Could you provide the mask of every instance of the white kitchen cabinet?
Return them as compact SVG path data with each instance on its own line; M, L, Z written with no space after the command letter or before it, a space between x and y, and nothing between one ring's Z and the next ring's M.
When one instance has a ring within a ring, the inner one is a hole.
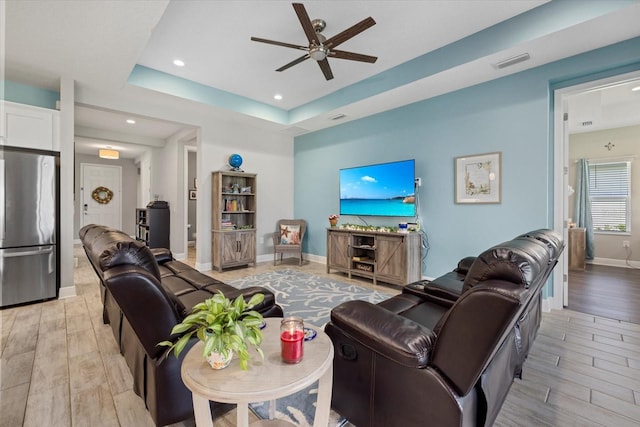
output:
M5 101L1 101L0 108L1 112L0 123L0 145L4 145L52 151L60 151L59 120L59 112L55 110L21 104Z

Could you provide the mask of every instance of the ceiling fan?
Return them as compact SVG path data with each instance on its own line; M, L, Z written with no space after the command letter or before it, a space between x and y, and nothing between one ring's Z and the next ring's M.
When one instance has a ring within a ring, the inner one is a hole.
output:
M326 22L321 19L310 20L303 3L292 3L293 7L301 24L309 43L309 46L303 46L255 37L251 37L252 41L276 45L306 51L304 55L275 70L281 72L310 58L316 60L327 81L333 79L333 74L327 58L344 59L371 63L375 63L377 57L344 51L334 49L346 41L367 29L376 24L375 20L369 17L328 39L321 33L326 26Z

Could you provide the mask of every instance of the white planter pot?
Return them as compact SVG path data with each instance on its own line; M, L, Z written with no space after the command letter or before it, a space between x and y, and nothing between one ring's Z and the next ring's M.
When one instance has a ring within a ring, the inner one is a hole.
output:
M225 368L229 365L233 355L233 352L229 350L225 359L222 354L215 352L210 353L206 358L207 361L212 368L217 370Z

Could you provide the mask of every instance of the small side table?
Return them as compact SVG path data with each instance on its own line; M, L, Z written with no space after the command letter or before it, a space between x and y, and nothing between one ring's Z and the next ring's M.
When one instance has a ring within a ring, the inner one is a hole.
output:
M202 357L203 342L199 342L190 349L182 363L181 374L184 383L192 392L196 426L201 427L213 427L209 401L237 404L237 427L248 427L248 404L253 402L270 401L289 395L301 390L319 380L318 394L313 427L327 427L329 419L332 384L333 346L329 337L320 329L310 325L305 326L315 330L317 335L313 340L304 342L304 358L299 364L287 364L281 361L280 338L280 318L265 318L266 326L263 330L263 341L261 347L265 356L263 361L256 352L252 357L247 371L241 370L237 359L234 358L229 366L221 370L213 370ZM278 420L261 420L250 424L254 426L285 426L294 424ZM271 415L273 416L275 403L271 402Z

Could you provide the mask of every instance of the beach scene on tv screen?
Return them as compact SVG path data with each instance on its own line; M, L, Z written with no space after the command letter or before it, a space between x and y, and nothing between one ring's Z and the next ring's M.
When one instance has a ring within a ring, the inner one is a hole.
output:
M415 216L414 167L413 159L406 161L389 163L358 167L340 170L340 214L345 215L400 216Z

